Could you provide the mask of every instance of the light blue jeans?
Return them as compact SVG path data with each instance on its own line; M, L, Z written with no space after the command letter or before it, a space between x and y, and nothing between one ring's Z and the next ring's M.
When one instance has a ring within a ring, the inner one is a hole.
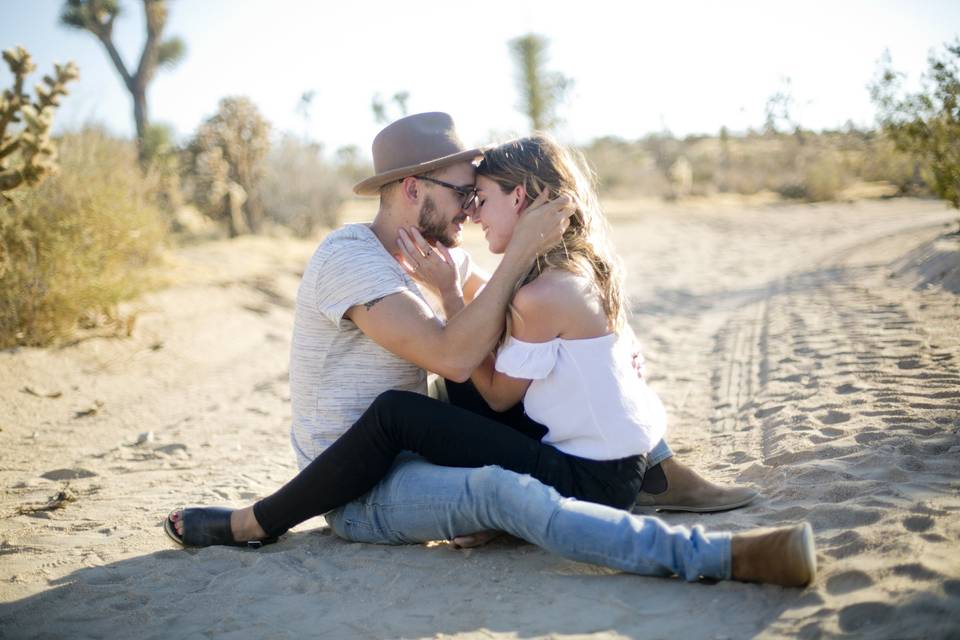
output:
M700 527L669 526L658 518L638 515L605 506L560 496L555 490L526 475L522 475L493 466L478 468L457 468L434 466L413 454L402 453L388 475L368 494L325 515L335 534L349 541L382 544L409 544L444 539L489 530L504 531L566 558L605 566L636 574L656 576L677 575L691 582L703 577L729 580L731 573L730 533L707 533Z

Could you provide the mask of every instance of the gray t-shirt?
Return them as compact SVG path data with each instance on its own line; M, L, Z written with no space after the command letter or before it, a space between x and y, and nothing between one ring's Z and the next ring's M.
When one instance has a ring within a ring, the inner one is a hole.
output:
M426 372L421 368L393 354L370 339L344 314L351 307L407 290L427 301L418 287L389 253L367 224L349 224L329 234L314 253L302 278L297 297L290 361L290 378L292 411L291 442L301 470L360 417L377 395L389 389L409 390L426 394ZM467 277L470 267L468 254L460 250L452 250L462 281Z

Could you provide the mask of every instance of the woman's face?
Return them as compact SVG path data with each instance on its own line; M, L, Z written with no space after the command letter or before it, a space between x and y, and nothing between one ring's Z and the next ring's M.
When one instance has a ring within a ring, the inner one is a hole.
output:
M477 206L473 216L474 221L482 225L489 249L493 254L503 254L511 238L522 208L522 204L525 200L525 194L522 186L516 187L508 193L504 193L498 184L485 176L478 176L476 180L476 186L478 194Z

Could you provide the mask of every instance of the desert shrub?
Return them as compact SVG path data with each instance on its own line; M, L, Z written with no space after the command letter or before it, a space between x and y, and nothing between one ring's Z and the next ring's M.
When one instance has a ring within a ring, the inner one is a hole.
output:
M299 235L308 235L319 227L333 228L337 226L339 208L350 186L338 172L337 168L323 158L319 145L304 142L292 136L284 136L279 143L273 147L267 157L261 189L262 200L266 217L291 229Z
M83 318L104 317L118 321L116 304L143 291L151 282L147 268L158 259L165 233L164 221L150 198L151 186L138 168L136 147L131 143L115 140L98 131L90 130L59 139L60 173L32 190L16 192L10 200L0 202L0 347L49 344L72 332Z
M614 137L605 137L597 139L581 149L589 164L598 177L598 187L603 196L612 196L630 194L637 194L663 196L670 192L670 184L665 173L658 168L654 154L639 143L630 142Z
M905 92L902 85L903 75L894 70L888 54L878 78L871 87L871 95L879 110L878 120L884 131L898 150L910 154L920 165L925 181L936 195L950 203L955 208L960 209L960 38L951 43L945 44L942 52L932 53L928 59L928 68L922 78L922 89L918 92Z
M895 185L903 194L927 192L923 180L927 174L910 153L898 150L889 136L882 132L851 129L844 131L812 132L808 131L731 134L723 129L718 137L693 136L680 140L662 134L632 141L615 138L598 138L583 148L584 153L598 174L602 196L626 196L631 195L670 196L669 164L682 157L688 160L692 168L692 195L708 195L715 192L749 194L770 190L787 198L814 201L836 199L848 185L860 181L874 182L885 181Z
M269 150L269 137L270 125L262 116L252 101L245 97L227 97L220 101L218 111L200 126L185 155L184 169L194 203L211 218L227 222L231 236L258 231L263 211L259 189L264 170L264 160Z
M908 154L897 149L893 141L884 135L875 135L865 141L857 172L859 178L866 181L886 181L897 187L900 194L915 193L924 186L920 178L918 163Z
M785 181L775 185L774 190L785 198L800 199L810 202L834 200L850 180L838 153L823 149L809 149L796 160L798 166L795 170L783 172L786 175L795 177L792 181Z

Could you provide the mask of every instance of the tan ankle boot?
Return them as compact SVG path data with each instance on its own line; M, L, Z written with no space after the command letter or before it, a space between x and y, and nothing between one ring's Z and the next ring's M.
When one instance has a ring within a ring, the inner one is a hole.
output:
M733 535L731 543L732 563L732 576L734 580L768 583L792 587L806 586L814 580L816 573L816 559L813 533L809 523L805 523L781 528L753 530Z
M692 469L672 458L662 461L660 466L665 477L666 489L656 494L640 491L633 506L639 511L649 509L706 513L730 510L748 505L758 497L759 493L750 487L717 485L703 478Z

